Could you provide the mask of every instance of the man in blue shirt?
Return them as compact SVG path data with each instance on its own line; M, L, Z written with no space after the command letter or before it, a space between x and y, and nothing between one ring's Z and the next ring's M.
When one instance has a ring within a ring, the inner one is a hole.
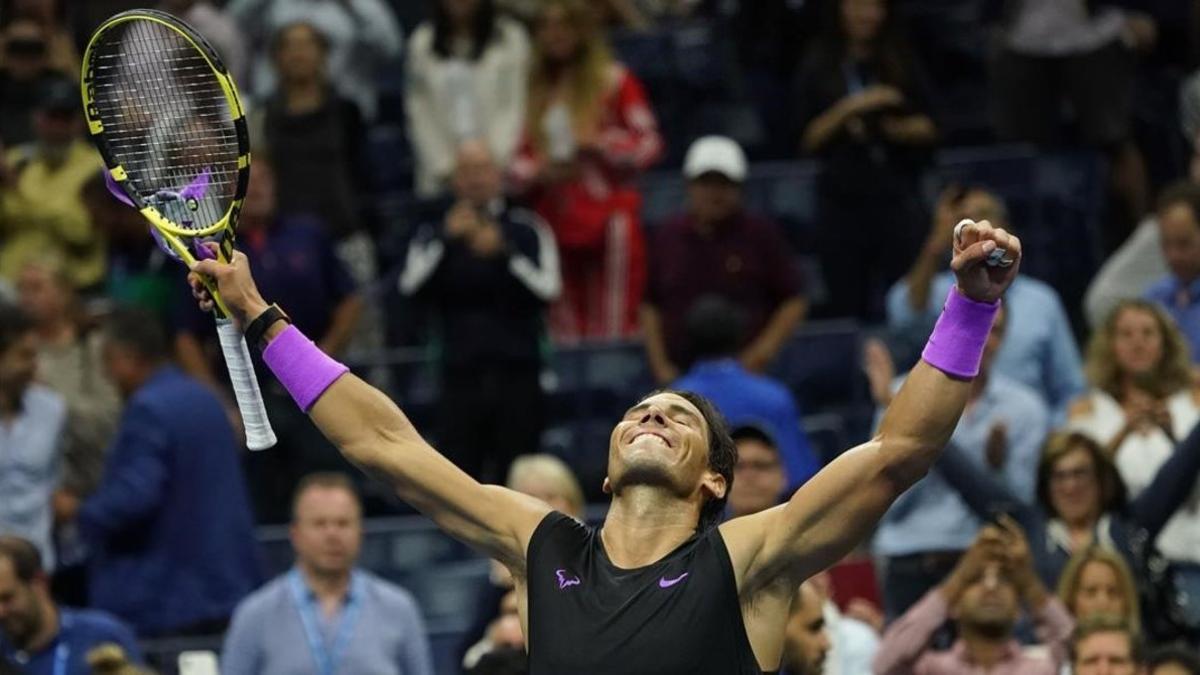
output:
M996 371L1034 390L1042 397L1057 421L1065 421L1067 407L1085 388L1080 356L1070 324L1056 291L1044 282L1022 275L1007 291L1004 299L1008 321L1004 344L996 358ZM954 283L954 275L945 268L953 229L961 219L986 220L1011 232L1005 205L994 193L980 189L958 190L950 189L940 199L927 242L910 271L889 290L886 301L888 327L897 343L893 345L898 360L907 366L914 362L942 309L941 304Z
M335 673L370 673L374 675L433 675L431 657L423 622L415 601L406 591L355 566L362 543L361 503L350 481L340 473L307 475L301 482L294 499L291 538L297 561L293 569L262 587L239 605L225 639L221 668L223 675L331 675Z
M1159 199L1158 216L1162 254L1170 272L1168 276L1150 286L1145 293L1145 298L1161 305L1172 315L1190 344L1193 362L1200 362L1200 186L1189 181L1184 181L1167 188Z
M48 569L54 566L54 553L52 543L52 496L60 481L61 449L68 409L63 399L48 388L34 383L38 343L32 319L16 306L0 304L0 534L15 534L35 543Z
M898 617L953 570L961 552L969 548L982 524L957 493L936 471L930 473L894 503L882 520L873 543L873 553L887 559L884 583L884 605L889 617ZM1036 471L1043 444L1050 428L1049 413L1038 393L1009 377L998 368L1009 312L1003 309L997 316L983 354L978 377L973 381L966 408L949 442L969 452L979 464L996 473L1019 499L1030 505L1034 502ZM904 378L895 378L886 350L869 349L867 367L872 393L881 411L889 404L892 393L898 389Z
M696 302L688 313L687 324L690 348L698 359L686 374L671 385L673 389L696 392L710 399L733 425L758 425L775 439L787 473L787 493L792 492L816 473L819 468L817 459L800 425L801 411L790 391L781 383L766 376L751 373L737 361L735 354L741 342L742 324L740 313L726 299L716 296L705 296Z
M260 573L251 515L238 459L240 450L225 412L213 391L168 364L167 338L158 323L145 310L117 309L104 326L104 356L107 369L126 402L99 487L83 504L77 518L80 531L92 554L89 572L90 605L111 612L133 625L142 637L221 632L236 603L258 584Z
M18 665L26 675L86 675L91 672L86 660L89 651L102 644L115 644L123 649L127 657L135 663L141 661L140 650L132 631L117 619L100 611L73 609L57 606L51 595L48 576L42 565L37 548L29 541L16 537L0 536L0 663L7 660Z

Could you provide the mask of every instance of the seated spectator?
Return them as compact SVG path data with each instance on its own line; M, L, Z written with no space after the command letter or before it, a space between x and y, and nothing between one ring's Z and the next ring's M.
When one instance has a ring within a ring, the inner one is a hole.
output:
M1150 3L1103 2L1094 6L1070 0L1017 0L1005 6L1002 46L995 61L992 76L996 127L1001 138L1051 146L1061 143L1064 108L1072 110L1080 143L1108 152L1112 163L1111 177L1113 194L1120 200L1119 226L1109 233L1107 250L1112 250L1143 215L1148 205L1148 178L1144 159L1131 134L1131 118L1138 51L1150 50L1159 31L1151 15L1122 8Z
M1057 675L1067 656L1067 642L1075 625L1063 604L1049 593L1034 570L1028 544L1018 528L987 526L945 580L888 627L875 659L873 672L877 675L986 672L1028 675ZM1013 635L1023 605L1036 622L1040 644L1031 649L1023 649ZM955 620L959 637L950 649L938 651L930 644L935 632L949 619Z
M107 255L105 266L107 271L100 297L94 301L98 311L108 309L110 304L138 307L152 313L164 324L172 319L179 292L180 267L148 235L149 224L139 212L118 201L108 190L102 171L97 171L84 185L81 194L84 205L90 215L98 236L103 240Z
M10 148L34 141L33 114L37 107L43 80L54 77L55 72L47 55L48 50L47 37L39 24L31 19L20 19L10 21L0 29L0 47L4 51L0 61L0 101L5 102L0 108L0 141ZM0 177L4 174L4 162L0 161Z
M1089 326L1094 330L1102 326L1105 319L1120 301L1141 297L1145 289L1171 273L1163 259L1159 222L1153 214L1143 220L1121 246L1106 259L1089 284L1084 299L1084 310Z
M540 382L545 307L558 296L561 286L557 253L548 227L532 212L511 206L502 195L502 174L483 142L466 142L457 152L454 182L456 201L442 221L421 226L410 241L405 267L399 281L400 292L431 308L440 327L441 377L437 435L442 452L460 468L483 482L500 482L515 454L538 449L544 421L544 395Z
M735 426L730 434L737 447L737 462L734 467L733 487L729 491L727 506L729 518L735 518L764 511L780 504L784 499L787 479L779 449L772 435L756 425Z
M1160 305L1170 314L1188 342L1190 360L1194 363L1200 362L1200 183L1180 182L1166 189L1159 199L1158 219L1162 257L1170 273L1147 288L1143 297Z
M473 140L483 141L500 166L509 166L520 140L524 119L531 45L524 26L498 13L495 0L436 0L433 19L418 26L408 44L405 81L408 134L415 153L415 193L422 198L438 197L450 189L455 153L461 143Z
M8 184L0 189L0 276L14 279L25 260L48 254L56 254L62 258L74 284L81 289L100 284L104 275L104 249L81 199L82 186L101 168L100 159L89 141L83 138L79 86L63 75L43 80L34 116L35 142L10 149L5 159L11 176Z
M1124 558L1119 553L1093 544L1088 548L1072 556L1057 585L1057 595L1077 621L1100 615L1122 617L1132 632L1136 634L1141 634L1141 616L1137 590L1132 573Z
M95 647L105 644L117 644L133 662L141 662L141 653L134 633L116 618L101 611L66 607L55 602L50 590L49 575L43 567L37 548L28 540L0 535L0 659L0 663L11 661L20 667L25 675L63 675L89 673L88 653Z
M376 78L380 68L401 58L403 34L392 10L385 0L240 0L231 0L224 9L243 30L251 44L258 45L259 51L253 55L252 75L253 85L252 90L258 99L267 99L275 90L277 85L270 55L271 39L282 27L299 22L311 23L327 39L329 46L328 72L330 81L335 83L339 93L353 101L368 121L374 120L378 109Z
M1127 503L1124 485L1106 452L1093 440L1079 433L1054 435L1045 445L1037 471L1038 504L1032 507L1022 503L974 459L951 443L935 468L979 517L989 517L999 512L1008 513L1028 532L1034 546L1035 565L1045 584L1052 586L1062 583L1072 555L1084 555L1093 545L1119 553L1130 568L1149 579L1152 551L1144 542L1153 540L1172 516L1183 507L1200 473L1200 427L1192 431L1159 469L1149 487ZM1156 594L1148 602L1144 613L1148 630L1157 636L1177 629L1171 607L1161 605L1166 601Z
M781 675L821 675L826 672L825 662L828 654L831 650L832 642L824 617L824 599L811 580L801 585L791 606L790 613L785 629Z
M995 364L1007 332L1008 311L999 312L983 353L978 377L973 380L966 409L950 441L1014 495L1018 503L1033 504L1035 492L1034 476L1040 450L1048 432L1050 415L1036 392L1009 378ZM970 508L952 482L933 472L902 496L885 515L872 544L874 553L886 557L884 604L889 617L897 617L935 585L954 567L961 551L967 549L984 520ZM903 380L894 377L887 350L875 342L867 350L867 368L873 395L881 411L885 408Z
M826 21L801 66L793 91L795 117L801 133L802 152L818 157L823 167L816 186L819 253L830 298L825 311L830 316L853 316L875 322L883 317L883 296L918 250L924 216L920 185L938 131L926 111L928 103L923 78L904 43L893 2L886 0L833 0L827 3Z
M336 255L331 236L315 218L279 214L274 166L256 156L240 218L238 248L245 253L258 275L259 287L289 309L291 321L331 354L341 354L353 335L364 302L352 277ZM259 380L266 409L278 439L279 451L251 454L245 458L256 513L260 522L286 522L289 497L302 476L313 471L338 470L349 472L351 468L265 368L260 368ZM184 371L223 395L227 390L225 375L218 375L224 367L212 317L199 311L181 288L176 297L180 303L174 345L177 358Z
M249 85L249 46L239 27L228 14L208 0L160 0L159 9L178 16L204 36L216 49L228 71L238 84ZM253 140L257 144L258 138Z
M1150 652L1145 661L1146 675L1200 675L1200 658L1194 649L1179 645L1171 645L1154 649Z
M63 399L47 387L35 382L38 339L34 322L24 311L14 306L0 304L0 496L0 534L12 534L31 541L37 548L46 570L53 571L55 563L52 530L54 518L52 507L53 494L60 484L63 439L67 422L67 406Z
M250 508L240 467L234 432L213 392L169 364L166 336L150 314L137 310L118 309L109 316L103 329L106 367L126 403L99 487L83 504L77 517L80 530L91 551L89 586L90 606L115 614L131 624L142 637L222 633L236 602L256 587L260 576Z
M818 459L800 425L801 411L790 390L782 383L769 377L749 372L734 358L738 345L742 344L742 314L728 300L710 295L698 301L688 313L686 329L696 361L687 373L670 385L672 389L696 392L706 397L735 425L755 424L775 439L786 474L786 490L789 495L819 470Z
M268 675L281 673L323 675L331 672L432 675L433 667L423 621L415 600L407 591L356 566L362 543L362 507L352 483L342 474L310 474L301 481L294 498L290 537L296 556L296 565L239 603L222 650L223 675Z
M640 315L650 366L657 382L664 384L674 379L696 358L688 349L685 324L688 310L704 295L719 295L742 308L748 323L743 344L738 345L738 357L743 366L754 372L763 372L803 319L807 309L797 264L779 226L745 211L742 186L747 177L747 163L741 148L731 139L716 136L698 139L689 149L682 172L688 181L688 210L659 227L649 247L656 261L650 268L648 290Z
M513 580L508 568L497 561L493 561L488 583L481 588L477 598L475 616L471 627L464 633L462 666L469 672L490 653L516 647L524 651L525 643L517 610L517 596L513 589ZM582 521L586 518L586 506L580 484L568 465L558 457L546 453L517 456L510 469L506 483L507 488L541 499L557 511Z
M1171 458L1178 438L1184 438L1200 419L1200 390L1194 387L1184 336L1160 307L1144 301L1124 301L1114 310L1102 328L1094 333L1088 352L1087 372L1094 390L1073 408L1069 426L1088 435L1107 449L1131 495L1137 497L1149 487L1164 464ZM1192 597L1200 598L1200 491L1192 491L1184 506L1176 511L1154 542L1166 558L1194 568L1184 576ZM1196 603L1195 623L1200 627L1200 603Z
M1141 671L1141 644L1136 630L1126 624L1119 617L1100 615L1081 621L1072 636L1070 644L1072 675L1138 675Z
M35 22L46 37L46 51L47 63L50 68L77 81L79 76L81 62L76 43L76 37L72 32L70 11L73 3L68 0L6 0L0 8L0 23L6 24L23 20ZM0 63L6 62L5 58L0 58Z
M524 194L554 231L562 260L564 296L551 315L551 330L556 339L615 338L632 334L637 329L637 316L646 281L645 245L640 216L642 199L635 183L636 176L654 163L663 152L663 143L643 87L633 74L614 60L600 31L590 3L583 0L546 0L541 6L536 25L524 135L518 158L511 171L517 191Z
M339 240L364 228L368 214L363 205L372 185L366 153L366 128L357 104L337 93L328 76L329 41L314 24L299 21L282 26L271 36L270 53L278 80L277 89L249 115L255 154L269 156L276 174L277 206L281 216L316 216L333 239ZM260 169L256 156L253 171Z
M75 290L61 262L51 258L26 263L22 268L18 280L21 305L35 323L38 348L37 379L63 397L66 402L69 422L64 440L63 477L56 499L77 502L91 493L99 482L106 450L115 429L121 405L117 391L105 372L99 332L92 330ZM65 509L73 513L74 509L65 504Z
M1068 406L1085 388L1080 356L1069 321L1056 291L1046 283L1024 275L1005 294L1007 325L1004 343L996 358L995 369L1041 394L1056 420L1065 419ZM953 230L961 219L986 220L1011 232L1006 207L998 196L984 189L952 186L944 191L939 199L933 223L921 253L905 278L893 285L887 296L888 327L896 341L903 344L899 360L903 363L914 362L941 311L941 303L955 282L948 263Z

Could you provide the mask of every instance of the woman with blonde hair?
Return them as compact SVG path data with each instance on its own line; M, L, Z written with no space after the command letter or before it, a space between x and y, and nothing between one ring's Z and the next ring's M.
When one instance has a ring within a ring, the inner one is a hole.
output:
M1129 567L1120 555L1108 549L1092 546L1072 556L1062 574L1057 589L1057 595L1075 618L1079 620L1089 616L1102 614L1123 617L1133 632L1140 633L1141 627L1140 606L1137 589Z
M1067 426L1100 442L1112 458L1131 496L1137 497L1151 485L1162 466L1174 455L1176 443L1200 420L1200 391L1193 387L1187 342L1170 317L1158 306L1143 300L1126 300L1119 303L1099 330L1094 334L1088 349L1086 372L1094 390L1073 406ZM1171 561L1194 566L1185 576L1193 580L1194 596L1200 601L1200 490L1194 490L1158 535L1155 543L1163 555Z
M663 142L642 85L626 68L615 61L601 33L594 10L586 0L544 0L535 23L533 57L530 71L524 138L511 173L515 189L526 194L540 215L551 225L559 244L563 274L564 296L551 314L551 332L560 340L621 337L636 330L638 309L645 284L645 244L640 220L641 198L634 179L662 156Z
M511 465L507 480L507 486L511 489L539 498L558 511L580 519L584 518L586 505L581 487L573 472L563 460L551 454L530 454L517 457Z

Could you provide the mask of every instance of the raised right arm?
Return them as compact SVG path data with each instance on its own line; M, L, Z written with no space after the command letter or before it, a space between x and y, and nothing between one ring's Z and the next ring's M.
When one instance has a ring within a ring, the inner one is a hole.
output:
M348 459L375 477L392 485L400 497L414 506L452 536L509 566L516 574L523 573L526 547L534 530L551 508L541 501L498 486L483 486L438 453L423 439L405 415L387 396L350 373L341 374L319 395L309 409L313 422ZM208 260L198 262L193 271L212 277L240 327L269 307L257 291L244 254L237 252L229 264ZM190 278L203 309L212 302L194 274ZM275 340L289 327L278 321L266 333L267 342ZM301 358L290 367L303 368L311 366ZM297 353L305 347L296 341ZM307 353L320 358L319 351Z

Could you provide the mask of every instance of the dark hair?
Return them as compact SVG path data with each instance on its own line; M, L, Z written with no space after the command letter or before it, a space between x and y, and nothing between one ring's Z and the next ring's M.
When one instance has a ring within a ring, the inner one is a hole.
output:
M1051 435L1044 445L1039 461L1037 472L1036 492L1038 500L1045 512L1058 516L1054 509L1050 496L1051 481L1054 465L1067 454L1080 449L1085 450L1091 458L1100 490L1100 514L1120 509L1125 505L1127 496L1126 488L1115 466L1103 449L1095 440L1081 433L1075 432L1068 433L1060 432Z
M711 499L702 506L699 524L700 531L706 531L719 524L723 518L727 498L733 487L734 471L737 461L737 448L730 434L728 425L723 415L709 399L694 392L670 389L660 389L643 396L638 403L660 394L671 394L681 397L697 408L703 417L708 428L709 454L709 468L725 478L726 488L724 496Z
M1192 675L1200 675L1200 658L1195 651L1181 644L1173 644L1158 647L1151 651L1147 657L1144 665L1151 671L1158 666L1170 664L1181 666Z
M744 313L730 301L720 295L705 295L694 301L688 311L685 317L688 353L693 360L701 360L726 357L734 354L742 344L745 321Z
M494 0L477 0L478 4L472 21L470 59L476 61L480 59L494 36L497 13ZM451 57L451 31L450 18L445 9L443 0L434 0L433 28L434 32L433 49L438 56L444 59Z
M16 577L22 584L28 584L43 573L42 559L39 550L29 541L19 537L8 535L0 535L0 559L8 559L13 566Z
M751 440L756 441L778 453L778 445L774 437L768 430L757 424L748 423L734 427L730 432L730 437L736 443L745 440Z
M125 306L114 309L104 320L104 335L108 341L128 349L145 359L151 361L162 361L169 357L168 342L165 331L158 318L147 310L135 307Z
M1137 633L1133 631L1123 617L1105 614L1099 614L1085 617L1079 620L1069 642L1070 659L1073 664L1078 657L1078 647L1080 643L1089 637L1102 633L1121 633L1127 636L1130 644L1132 658L1135 664L1141 664L1143 655L1142 643Z
M362 507L361 498L352 480L344 473L333 471L309 473L300 479L293 493L292 507L293 519L295 519L296 507L301 497L309 490L314 488L333 489L340 489L350 494L358 505L361 513Z
M885 17L874 42L874 48L867 62L877 70L882 83L902 88L911 83L912 78L913 60L905 35L899 23L894 1L881 0L885 6ZM822 29L814 42L809 56L824 69L840 72L849 47L842 19L842 0L825 0L822 16Z
M1186 205L1190 209L1195 220L1200 223L1200 186L1188 180L1180 180L1164 188L1159 197L1156 209L1160 212L1179 204Z
M296 20L288 23L276 29L270 37L269 46L269 52L273 60L277 57L282 45L285 33L296 27L305 27L311 32L321 48L323 53L327 55L330 50L330 42L328 36L314 23L304 20ZM256 164L258 160L257 153L255 159Z
M34 324L32 318L21 308L12 304L0 302L0 354L9 350L17 341L34 330Z

